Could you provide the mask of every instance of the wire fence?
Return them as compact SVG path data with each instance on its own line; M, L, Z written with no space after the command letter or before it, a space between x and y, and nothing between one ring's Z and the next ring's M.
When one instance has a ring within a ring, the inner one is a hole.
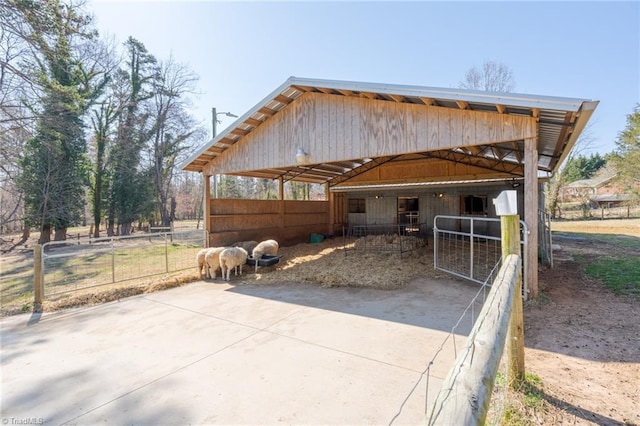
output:
M431 374L431 367L436 363L438 356L451 356L451 351L443 350L450 341L453 345L454 366L450 370L440 387L438 395L433 401L425 400L425 411L428 425L469 424L502 424L505 411L509 405L508 390L508 351L504 350L506 345L507 325L511 320L514 294L519 257L509 256L507 263L499 268L497 264L491 275L496 277L483 284L448 335L447 335L425 371L428 397ZM456 344L456 330L469 319L473 324L473 328L464 346L459 348ZM492 288L488 291L490 282L494 282Z
M44 297L96 287L160 274L176 272L194 267L195 254L203 247L205 235L201 229L175 232L157 232L130 236L80 239L72 241L52 241L42 245L41 265L36 265L36 282L43 282Z
M380 252L396 252L401 256L418 248L428 246L429 229L425 223L417 223L415 224L363 224L353 225L343 228L343 248L346 256L350 251L357 250Z

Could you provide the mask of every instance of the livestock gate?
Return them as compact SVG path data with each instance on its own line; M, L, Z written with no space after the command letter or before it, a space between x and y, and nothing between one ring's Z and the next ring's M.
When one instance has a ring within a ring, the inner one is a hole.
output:
M495 277L490 276L499 270L499 265L502 261L502 253L499 218L492 218L469 216L455 216L439 215L434 218L434 268L448 273L480 284L491 283ZM521 253L526 253L528 229L524 221L520 221L520 233ZM528 293L525 261L527 256L522 256L523 262L523 296L526 301Z

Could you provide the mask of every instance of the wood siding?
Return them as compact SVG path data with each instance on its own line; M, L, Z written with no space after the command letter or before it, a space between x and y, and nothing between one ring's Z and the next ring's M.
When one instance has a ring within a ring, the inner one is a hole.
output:
M496 178L513 177L504 173L498 172L485 168L438 159L401 161L384 164L354 177L335 187L357 185L408 183L419 182L461 180L492 179Z
M209 242L210 246L226 246L238 241L254 240L259 241L271 238L275 239L282 245L289 245L309 240L309 234L314 233L325 234L331 229L329 225L329 201L262 200L225 199L210 199L210 213L209 217L210 235Z
M423 105L400 103L378 100L313 93L306 93L248 135L225 151L205 167L205 174L210 175L291 166L295 165L295 155L298 148L302 148L309 154L311 163L321 163L446 149L460 146L520 140L536 136L535 131L536 127L534 118L485 112L462 110Z

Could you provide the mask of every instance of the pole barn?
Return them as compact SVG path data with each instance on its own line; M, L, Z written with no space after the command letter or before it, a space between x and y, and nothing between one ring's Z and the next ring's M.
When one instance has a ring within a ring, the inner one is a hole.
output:
M349 222L397 221L415 214L421 222L431 223L436 214L496 216L490 198L507 188L518 190L523 201L518 211L530 230L528 252L523 254L528 269L526 274L531 297L537 296L539 210L544 210L542 183L555 172L572 149L598 104L592 100L456 89L311 79L292 77L193 154L183 164L184 170L202 173L204 178L205 222L210 245L225 245L235 241L274 238L285 244L307 241L310 233L340 233ZM223 199L212 197L211 176L228 175L277 180L279 189L279 200ZM284 200L283 185L290 181L325 184L327 197L325 201Z

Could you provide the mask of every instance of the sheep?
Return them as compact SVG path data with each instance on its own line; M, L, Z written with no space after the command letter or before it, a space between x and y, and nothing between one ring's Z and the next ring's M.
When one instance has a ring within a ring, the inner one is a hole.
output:
M241 247L247 251L247 253L252 253L253 249L258 245L258 241L241 241L232 244L232 247Z
M258 261L264 254L275 255L278 253L279 245L277 241L271 239L271 240L262 241L254 248L252 252L252 256L255 262L255 273L257 273Z
M222 276L223 280L230 281L230 272L233 267L235 270L235 274L237 277L238 273L237 267L239 267L241 276L242 272L242 267L246 262L248 254L244 248L240 247L230 247L232 248L227 248L220 252L219 257L219 262L222 272ZM225 271L226 273L226 279L225 276Z
M207 249L205 256L205 274L206 278L210 278L215 279L216 275L216 271L220 268L219 259L219 254L227 247L216 247L214 248Z
M208 252L208 248L203 249L199 250L196 255L196 261L197 261L199 277L202 279L203 275L203 271L202 270L204 266L206 268L205 257L207 250ZM205 275L208 275L208 271L206 270L205 271Z

